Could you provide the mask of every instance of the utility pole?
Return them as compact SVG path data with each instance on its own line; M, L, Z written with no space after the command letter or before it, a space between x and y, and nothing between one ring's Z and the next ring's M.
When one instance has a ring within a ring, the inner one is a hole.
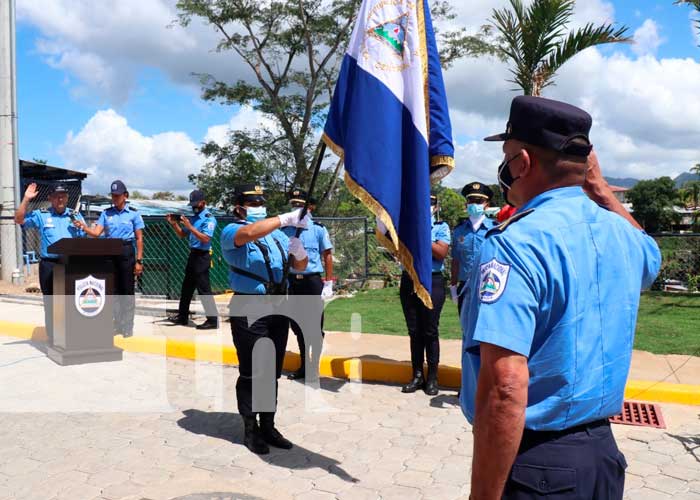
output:
M1 271L0 278L8 282L21 283L23 278L21 273L22 251L21 229L13 221L16 206L19 202L20 190L17 129L16 67L15 0L0 0L0 259Z

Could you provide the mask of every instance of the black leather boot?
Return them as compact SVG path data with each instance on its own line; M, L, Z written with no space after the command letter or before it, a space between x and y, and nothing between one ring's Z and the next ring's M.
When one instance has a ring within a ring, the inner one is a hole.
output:
M292 448L293 444L282 435L274 426L274 413L260 414L260 427L262 439L269 445L274 447L288 450Z
M424 388L424 392L428 395L433 396L437 395L439 391L438 389L437 374L438 370L437 366L432 366L428 365L428 371L427 380Z
M244 445L253 453L261 455L268 454L270 450L268 446L263 439L261 435L261 431L256 420L255 416L244 417L243 416L244 426Z
M305 368L303 364L301 367L287 376L288 380L300 380L305 378Z
M422 370L416 370L414 373L414 377L412 381L402 387L402 393L413 393L420 389L423 389L425 385L425 382Z

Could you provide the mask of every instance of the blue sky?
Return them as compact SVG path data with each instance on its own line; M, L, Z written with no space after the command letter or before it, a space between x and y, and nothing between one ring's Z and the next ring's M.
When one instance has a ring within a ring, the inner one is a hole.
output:
M141 175L130 182L143 189L187 190L186 173L196 171L201 162L195 148L207 137L220 137L228 126L254 126L261 119L252 112L201 101L197 81L189 71L225 71L227 77L243 71L233 55L212 55L213 34L204 27L194 26L190 32L164 28L174 17L173 0L122 0L129 7L108 13L93 8L88 0L17 0L19 14L17 47L20 154L23 159L37 158L91 172L93 190L111 176ZM608 46L578 57L562 74L551 95L599 110L593 116L600 125L600 151L610 162L609 174L649 177L659 172L672 176L687 169L693 156L700 158L695 141L680 141L673 96L666 116L662 106L646 108L665 89L680 100L686 95L697 101L695 78L700 78L700 48L691 28L690 8L675 6L669 1L578 0L578 22L602 20L614 12L614 22L629 25L631 34L640 29L640 45ZM492 127L502 128L509 99L506 67L485 70L484 61L463 61L446 75L451 102L458 161L465 166L448 184L458 185L473 176L491 182L500 152L485 148L478 139ZM638 92L638 102L631 101L630 108L611 111L610 96L627 94L613 74L630 75L629 92ZM459 18L468 26L479 26L498 1L475 0L466 10L471 15ZM577 82L578 76L597 69L608 81ZM468 90L475 97L462 98L464 74L476 83ZM689 77L675 78L670 85L666 79L674 71ZM496 75L481 84L477 80L494 71ZM126 43L124 50L115 50L115 40ZM159 168L172 173L166 183ZM647 131L660 127L657 140ZM697 102L679 109L690 111ZM646 86L663 90L644 91Z

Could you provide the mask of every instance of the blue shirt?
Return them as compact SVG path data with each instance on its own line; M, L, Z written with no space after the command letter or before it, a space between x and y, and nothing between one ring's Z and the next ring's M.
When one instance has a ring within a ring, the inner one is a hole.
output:
M206 250L211 250L211 239L213 237L216 226L216 220L212 214L206 210L204 210L197 215L187 216L190 222L196 230L210 237L209 243L204 243L194 236L190 230L186 228L183 228L184 233L188 235L189 243L191 249Z
M64 238L72 238L85 236L84 232L73 225L70 215L74 214L76 219L85 222L81 214L70 209L66 208L62 214L57 214L54 209L52 207L45 209L32 211L26 218L22 227L26 229L33 228L37 228L40 233L40 258L59 258L57 254L48 253L48 247L54 243Z
M448 224L445 222L439 221L441 222L433 222L431 230L431 242L443 242L449 245L451 241L450 229ZM444 259L437 260L433 255L432 260L432 272L441 272L444 268Z
M324 252L333 248L328 231L323 225L313 222L311 227L302 229L299 237L308 255L309 262L305 270L299 274L323 273L324 269L321 257ZM281 230L290 238L295 236L297 228L293 227L286 227Z
M229 281L231 288L234 292L250 294L266 294L264 282L269 281L269 275L262 252L253 241L237 248L234 242L236 232L244 225L250 223L241 221L241 223L231 223L224 228L221 235L221 246L224 259L230 266L241 269L260 277L259 281L229 270ZM274 282L280 284L284 278L285 280L282 255L276 242L279 243L287 260L288 256L289 239L281 230L275 230L274 232L258 240L268 251Z
M135 231L143 229L145 225L141 216L136 209L132 208L127 203L123 209L119 210L113 206L108 208L102 212L97 222L97 224L103 227L104 231L103 235L108 238L115 238L127 241L134 240L135 236Z
M461 319L464 331L463 345L461 406L469 421L473 423L477 382L480 364L479 345L483 341L528 357L529 381L525 428L535 430L560 430L617 414L621 410L625 385L630 365L640 291L652 284L660 268L661 256L656 241L621 217L600 207L589 199L579 186L552 190L538 195L519 210L520 218L489 231L481 252L479 273L474 278L474 290L465 303Z
M458 224L453 231L453 244L451 253L452 259L458 264L458 269L457 282L468 282L473 273L478 263L481 247L485 239L487 231L494 227L493 221L488 218L484 218L479 228L475 232L471 220L468 218ZM467 293L464 289L462 293Z

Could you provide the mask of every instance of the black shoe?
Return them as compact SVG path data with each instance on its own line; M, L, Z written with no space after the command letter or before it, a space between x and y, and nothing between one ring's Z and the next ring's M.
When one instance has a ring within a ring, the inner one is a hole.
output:
M290 380L297 380L304 379L305 377L305 369L302 367L288 375L287 378Z
M188 319L184 319L177 315L167 316L167 320L171 322L176 325L187 326L189 323Z
M259 455L269 454L270 451L268 446L262 438L260 429L258 426L255 416L243 417L244 423L244 445L252 452Z
M217 329L218 327L217 323L213 322L205 321L204 323L200 324L195 327L198 330L206 330Z
M428 366L428 374L426 383L424 389L425 394L431 396L436 396L439 392L438 388L437 375L437 367L432 367Z
M274 421L261 415L261 425L260 430L262 438L268 445L287 450L292 449L293 444L282 435L274 426Z
M422 371L417 371L414 373L414 377L412 381L402 387L402 393L413 393L420 389L423 389L425 385L424 377Z

